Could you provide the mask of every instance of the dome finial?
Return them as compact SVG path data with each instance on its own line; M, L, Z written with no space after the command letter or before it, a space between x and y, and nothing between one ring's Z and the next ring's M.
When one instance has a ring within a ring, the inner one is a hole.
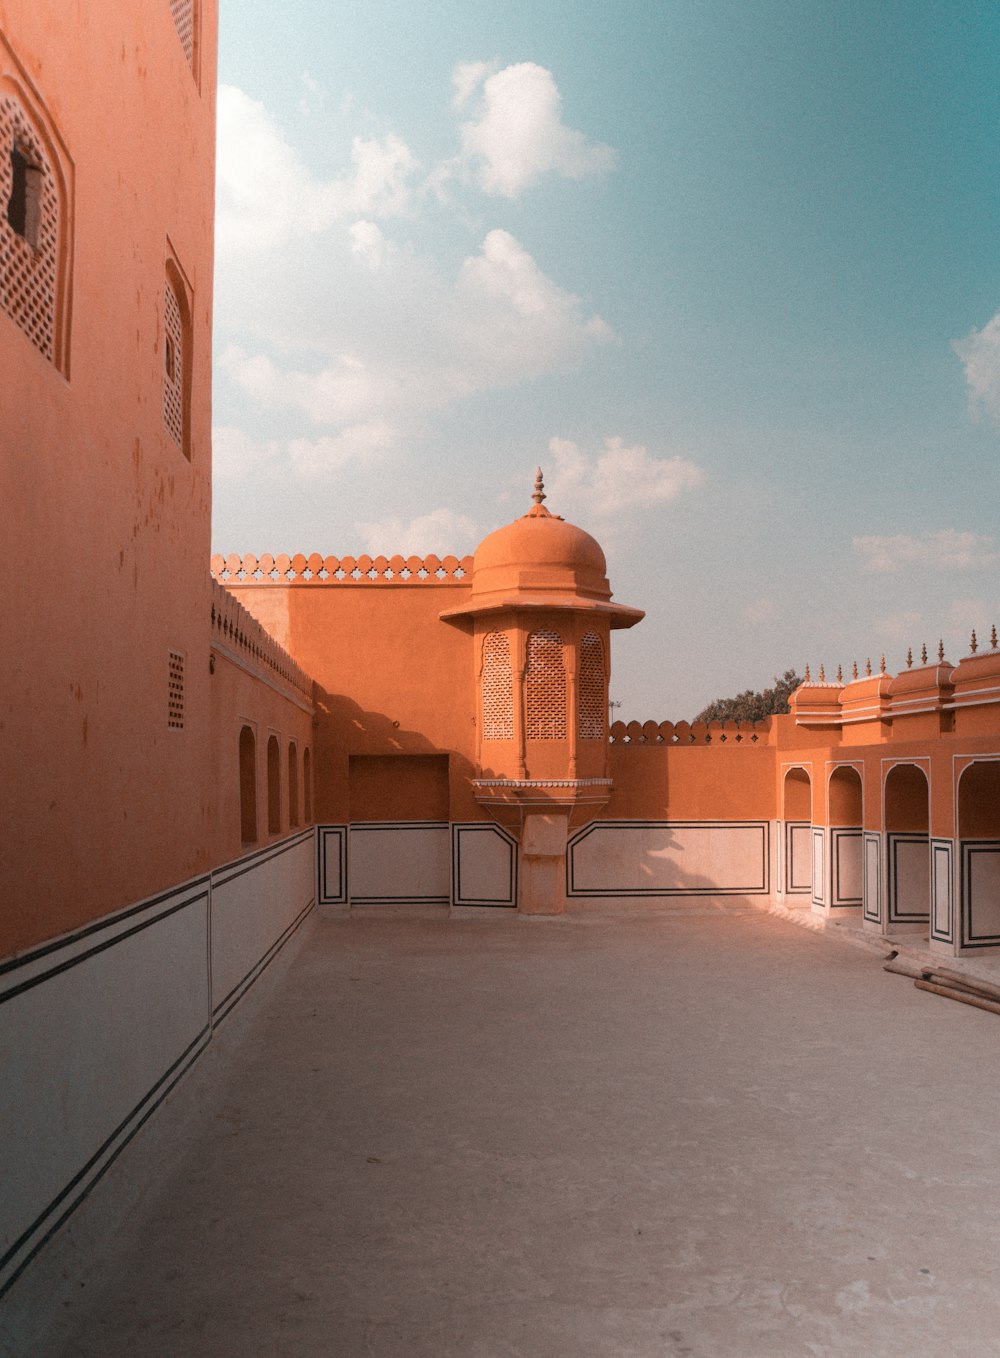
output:
M534 504L540 506L547 497L544 490L543 475L542 470L539 466L536 470L534 488L532 499Z

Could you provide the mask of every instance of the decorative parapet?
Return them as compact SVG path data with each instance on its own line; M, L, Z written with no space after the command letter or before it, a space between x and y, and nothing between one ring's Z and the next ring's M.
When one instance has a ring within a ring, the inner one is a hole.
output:
M425 557L395 555L390 558L384 556L336 557L314 553L308 556L300 555L214 555L211 559L211 571L216 580L229 585L247 584L346 585L467 585L471 578L473 558L467 555L460 559L452 555L440 558L432 554Z
M212 580L211 643L253 669L268 680L279 679L299 692L312 703L312 680L306 673L227 589L217 581Z
M636 746L700 746L733 744L764 745L769 743L771 725L770 718L757 723L747 721L677 722L614 722L610 729L610 741L611 745Z

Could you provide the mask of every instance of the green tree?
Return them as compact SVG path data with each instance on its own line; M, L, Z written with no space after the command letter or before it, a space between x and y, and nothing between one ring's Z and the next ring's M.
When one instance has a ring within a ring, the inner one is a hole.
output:
M773 714L784 714L789 711L788 700L790 694L803 682L793 669L788 669L780 678L774 675L774 686L761 692L749 689L731 698L714 700L698 713L694 720L703 722L727 720L742 721L759 721Z

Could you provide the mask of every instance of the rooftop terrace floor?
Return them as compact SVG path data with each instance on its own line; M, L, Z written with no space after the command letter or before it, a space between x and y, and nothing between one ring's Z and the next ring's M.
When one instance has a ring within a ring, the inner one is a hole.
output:
M422 916L313 917L224 1026L206 1055L0 1306L0 1353L35 1358L342 1358L795 1358L989 1355L1000 1351L1000 1117L1000 1018L926 993L882 970L878 956L735 903L686 905L645 918L447 920Z

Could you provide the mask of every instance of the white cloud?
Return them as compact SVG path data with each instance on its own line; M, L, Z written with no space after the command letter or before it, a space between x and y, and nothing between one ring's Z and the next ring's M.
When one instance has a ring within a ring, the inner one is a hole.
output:
M300 81L302 90L298 105L299 111L304 117L314 118L325 113L326 94L322 86L307 70L301 73Z
M260 442L244 431L232 426L214 426L212 435L213 445L212 467L213 477L228 480L236 480L258 473L281 456L282 450L280 443L274 441Z
M374 420L347 426L334 435L317 438L258 439L244 430L231 426L216 426L213 430L213 473L224 480L239 480L256 476L292 476L301 480L321 480L330 474L347 468L357 470L367 469L389 459L399 448L402 438L400 430L390 422Z
M1000 560L994 537L949 529L916 536L911 534L858 536L853 539L853 550L862 560L864 570L881 574L913 569L937 571L972 570L991 566Z
M220 255L250 250L260 251L324 231L334 223L350 216L389 216L407 213L410 203L410 180L418 166L413 154L402 140L390 133L381 139L355 137L351 149L351 172L346 176L325 181L314 177L299 153L285 138L265 107L236 87L221 84L218 95L218 120L216 238Z
M486 63L462 63L453 74L456 107L464 106L477 90L481 91L475 118L462 124L462 163L471 167L481 188L490 194L513 198L550 172L575 180L612 169L616 161L616 152L609 146L588 141L584 134L562 122L561 97L551 72L532 62L513 64L493 73Z
M595 454L586 454L572 441L554 437L548 442L555 469L547 472L546 487L553 505L561 512L563 503L590 519L606 518L671 502L687 491L696 489L704 483L705 473L698 465L679 455L666 458L655 457L642 445L626 446L620 437L607 437L603 450Z
M288 454L292 470L302 479L321 478L331 471L343 468L367 468L385 461L399 446L402 440L400 429L389 421L370 420L344 427L335 435L315 439L295 438L288 441Z
M473 520L446 507L441 507L407 521L395 516L379 521L359 521L356 527L361 536L364 551L371 555L428 555L432 553L441 557L450 554L460 557L473 551L483 534Z
M952 341L952 348L963 362L971 407L974 413L983 410L996 421L1000 422L1000 311L979 331L972 331L965 339Z
M498 69L498 62L490 62L476 61L459 63L454 69L452 75L452 82L454 89L452 107L456 109L462 108L476 89L486 78Z
M480 253L465 260L453 281L441 277L423 260L390 244L376 225L363 220L349 227L349 251L342 268L354 271L340 324L325 314L312 329L304 324L297 338L310 337L321 366L312 371L281 368L271 357L232 344L223 351L219 365L241 390L265 407L302 410L315 424L337 425L380 418L399 418L447 405L472 393L496 389L574 367L591 349L615 337L599 316L586 314L579 299L548 278L514 237L498 229L487 234ZM259 316L267 316L267 296L258 294ZM325 335L320 327L334 327Z

